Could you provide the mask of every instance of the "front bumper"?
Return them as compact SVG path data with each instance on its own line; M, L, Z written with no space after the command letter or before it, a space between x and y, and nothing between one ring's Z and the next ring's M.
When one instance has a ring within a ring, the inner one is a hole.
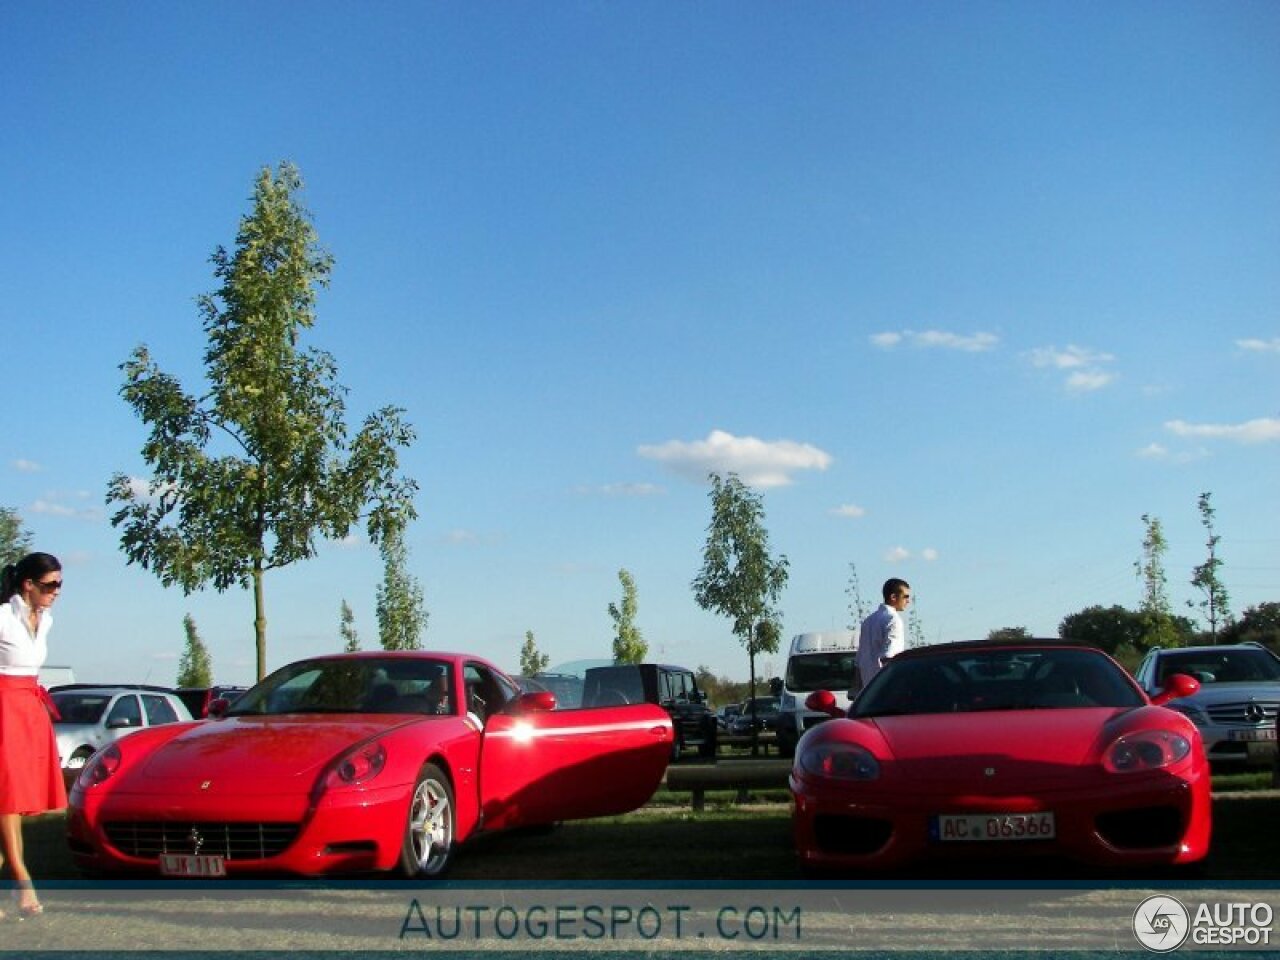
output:
M223 856L227 876L273 873L315 874L393 869L401 853L412 783L371 790L347 790L327 792L313 808L304 797L284 795L254 796L233 802L220 798L145 796L136 794L96 796L93 789L74 789L67 818L67 840L77 866L89 872L159 873L160 853Z
M1126 782L1118 778L1091 786L1042 790L1033 795L1011 793L962 796L934 788L885 790L871 784L833 784L792 774L794 844L802 864L807 867L882 870L921 860L1038 857L1063 857L1087 863L1117 865L1177 864L1197 861L1207 854L1210 836L1210 786L1207 772L1196 777L1144 776ZM931 821L941 814L1028 814L1052 811L1056 825L1054 839L1033 839L949 842L931 838Z

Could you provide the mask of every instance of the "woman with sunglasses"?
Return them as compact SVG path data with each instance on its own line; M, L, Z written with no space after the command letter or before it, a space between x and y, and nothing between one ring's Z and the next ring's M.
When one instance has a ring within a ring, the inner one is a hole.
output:
M14 565L6 565L0 578L0 852L14 883L13 895L19 919L37 916L43 911L24 860L21 816L65 808L66 798L53 728L36 675L46 658L48 636L52 623L51 608L62 588L62 568L56 557L46 553L30 553Z

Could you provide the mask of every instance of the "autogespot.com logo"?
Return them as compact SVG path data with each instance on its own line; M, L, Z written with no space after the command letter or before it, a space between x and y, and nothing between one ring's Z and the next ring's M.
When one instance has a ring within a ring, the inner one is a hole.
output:
M1133 918L1133 930L1138 941L1149 950L1162 953L1174 950L1186 941L1190 926L1190 916L1181 902L1171 896L1157 895L1146 898L1136 909Z

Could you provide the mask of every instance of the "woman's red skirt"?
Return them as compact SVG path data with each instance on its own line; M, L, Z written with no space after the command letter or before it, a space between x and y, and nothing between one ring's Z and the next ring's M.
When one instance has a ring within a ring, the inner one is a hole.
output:
M31 814L65 808L67 801L53 727L35 677L0 675L0 814Z

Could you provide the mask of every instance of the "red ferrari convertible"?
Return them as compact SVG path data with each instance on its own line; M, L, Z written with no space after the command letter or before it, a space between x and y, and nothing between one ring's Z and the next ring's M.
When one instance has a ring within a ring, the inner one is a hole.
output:
M670 718L659 706L643 704L593 709L556 710L553 693L524 693L496 667L476 657L441 652L340 654L301 661L278 670L234 702L214 705L215 720L148 727L94 754L72 787L67 831L76 863L89 872L148 871L170 876L215 877L270 872L397 871L412 878L443 875L460 843L479 832L627 812L647 802L664 774L673 736Z
M794 839L802 867L809 871L888 868L918 859L959 857L1060 856L1098 864L1135 865L1189 863L1207 855L1211 829L1209 769L1196 728L1185 716L1158 704L1193 693L1199 685L1191 676L1173 676L1151 701L1120 666L1099 650L1053 642L959 643L912 649L892 659L858 696L846 717L825 722L807 732L798 744L789 785L794 798ZM833 713L834 696L824 690L810 696L809 708Z

